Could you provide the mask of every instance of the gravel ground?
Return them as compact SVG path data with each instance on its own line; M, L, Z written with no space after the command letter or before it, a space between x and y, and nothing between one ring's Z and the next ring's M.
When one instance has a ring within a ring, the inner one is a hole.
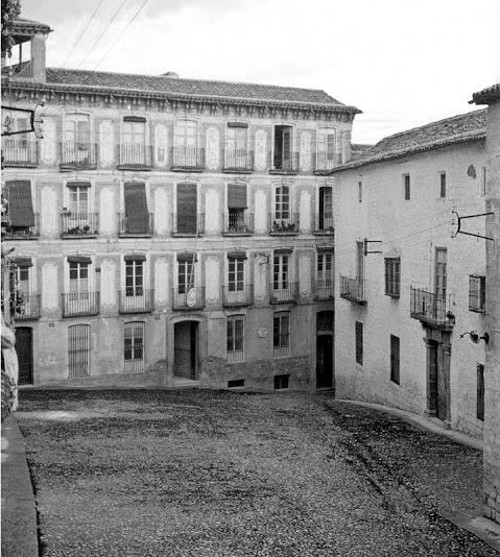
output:
M378 556L493 557L499 554L467 532L459 529L439 515L440 509L472 509L481 502L481 453L430 433L419 431L398 418L378 411L334 401L327 396L296 393L264 394L200 390L166 391L155 390L73 391L26 390L21 393L22 410L17 419L27 442L27 455L36 491L44 557L154 557L241 557Z

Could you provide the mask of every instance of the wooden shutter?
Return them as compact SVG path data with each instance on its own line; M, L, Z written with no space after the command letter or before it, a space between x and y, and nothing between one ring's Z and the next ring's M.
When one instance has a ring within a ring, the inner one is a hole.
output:
M228 184L228 209L247 209L247 195L246 184Z
M127 219L127 229L128 233L139 233L146 234L149 230L149 212L148 212L146 195L144 183L126 182L124 185L125 209L125 215Z
M31 193L31 181L19 180L15 181L7 182L8 188L8 213L11 227L30 227L35 225Z
M197 188L196 184L184 183L177 185L177 231L180 233L196 234L197 230Z

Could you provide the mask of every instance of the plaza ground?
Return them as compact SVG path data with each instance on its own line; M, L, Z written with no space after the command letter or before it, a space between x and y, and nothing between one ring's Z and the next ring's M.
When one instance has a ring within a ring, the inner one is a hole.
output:
M58 390L36 389L23 391L18 422L26 442L26 451L38 506L42 556L194 556L198 557L283 556L462 556L491 557L499 554L490 546L445 518L454 512L481 512L481 452L437 434L417 429L398 416L334 400L331 394L281 393L250 393L191 389L179 390Z

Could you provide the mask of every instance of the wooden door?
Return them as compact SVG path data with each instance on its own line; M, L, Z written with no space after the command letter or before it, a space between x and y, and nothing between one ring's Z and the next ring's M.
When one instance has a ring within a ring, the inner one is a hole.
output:
M174 376L182 377L192 379L196 379L196 360L197 344L196 340L197 330L197 322L187 321L175 324L174 337Z
M317 335L317 351L316 374L316 384L317 388L331 388L333 384L333 335Z
M18 327L15 332L16 340L16 348L19 366L19 384L33 384L33 358L32 335L32 329L28 327Z

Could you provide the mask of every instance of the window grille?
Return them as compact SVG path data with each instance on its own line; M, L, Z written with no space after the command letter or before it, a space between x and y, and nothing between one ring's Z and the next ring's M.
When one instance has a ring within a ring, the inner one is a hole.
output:
M90 376L90 325L73 325L68 328L68 350L69 378L71 379Z
M355 326L355 341L356 361L358 364L363 365L363 323L356 321Z
M288 312L278 313L274 315L273 324L273 357L281 357L288 356L290 352L290 316Z
M485 276L481 276L471 275L469 278L469 310L480 313L484 313L485 311L486 300L485 297L486 286L485 281Z
M130 322L124 324L124 352L125 372L139 372L144 371L144 322Z
M396 258L384 258L385 270L385 294L392 297L400 297L400 286L401 274L400 270L401 268L400 257Z
M227 362L236 362L244 360L244 316L238 315L227 317Z

